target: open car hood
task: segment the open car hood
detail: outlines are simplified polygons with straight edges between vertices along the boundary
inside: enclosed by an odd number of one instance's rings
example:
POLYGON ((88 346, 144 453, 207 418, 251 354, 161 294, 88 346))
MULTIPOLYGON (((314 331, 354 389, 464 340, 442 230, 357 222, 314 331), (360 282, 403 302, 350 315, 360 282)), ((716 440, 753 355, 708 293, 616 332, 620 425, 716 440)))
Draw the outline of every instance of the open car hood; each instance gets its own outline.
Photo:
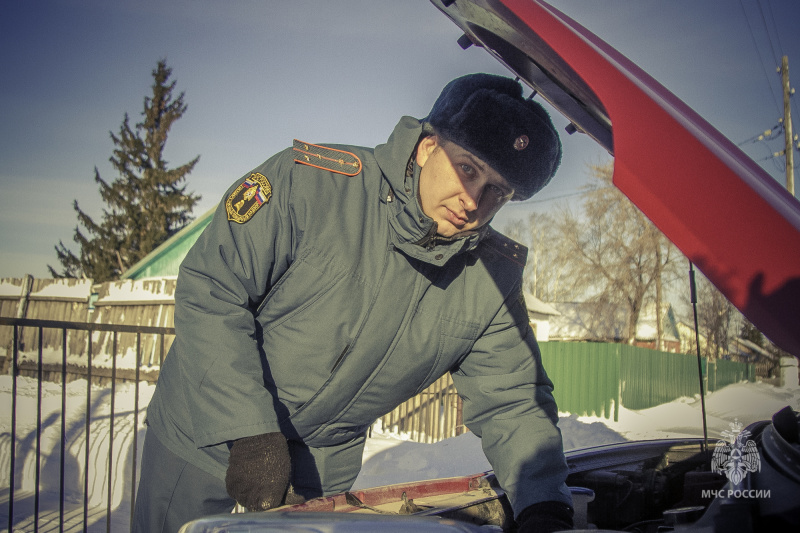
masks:
POLYGON ((800 203, 744 153, 674 95, 605 42, 542 0, 432 0, 433 4, 463 30, 462 46, 473 44, 483 47, 572 122, 568 130, 586 133, 615 156, 613 183, 662 231, 748 319, 776 345, 800 358, 800 203))

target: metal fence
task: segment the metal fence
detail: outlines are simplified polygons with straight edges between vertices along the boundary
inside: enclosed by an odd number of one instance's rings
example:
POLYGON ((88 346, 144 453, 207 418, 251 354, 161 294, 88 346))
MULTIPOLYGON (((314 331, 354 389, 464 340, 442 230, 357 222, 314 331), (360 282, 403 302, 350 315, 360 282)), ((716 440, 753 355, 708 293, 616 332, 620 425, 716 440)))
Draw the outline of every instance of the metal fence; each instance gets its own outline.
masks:
MULTIPOLYGON (((7 531, 23 528, 28 530, 88 531, 90 511, 97 531, 98 517, 105 503, 105 531, 112 531, 112 515, 127 508, 131 518, 136 490, 139 434, 142 430, 139 395, 143 337, 153 335, 162 338, 174 334, 174 328, 80 323, 0 317, 0 327, 13 327, 13 340, 6 352, 5 362, 11 383, 11 404, 9 410, 9 431, 1 436, 9 455, 2 457, 2 466, 8 466, 7 531), (68 401, 73 396, 83 396, 73 387, 68 391, 67 384, 71 377, 67 369, 77 367, 74 361, 68 365, 69 335, 79 331, 88 337, 83 376, 86 380, 84 414, 81 424, 68 420, 68 401), (45 330, 61 332, 60 376, 51 370, 49 379, 60 380, 60 406, 48 405, 52 412, 43 418, 44 401, 55 399, 52 394, 44 395, 45 357, 52 359, 55 354, 46 352, 46 344, 43 340, 45 330), (135 335, 135 362, 128 377, 118 377, 118 337, 123 334, 135 335), (96 368, 93 359, 99 353, 93 341, 99 335, 111 335, 110 352, 106 354, 110 368, 96 368), (126 380, 133 393, 133 405, 129 412, 117 413, 117 389, 126 380), (37 341, 35 352, 20 352, 21 328, 35 328, 37 341), (57 493, 57 509, 41 509, 43 485, 49 494, 57 493), (93 389, 96 385, 95 373, 102 370, 109 382, 98 397, 93 398, 93 389), (25 368, 34 380, 22 395, 19 389, 19 377, 25 368), (22 503, 31 511, 22 522, 16 519, 15 506, 22 503), (58 432, 53 448, 44 453, 43 436, 58 432), (29 430, 21 433, 21 424, 29 430)), ((130 522, 130 518, 115 516, 115 523, 130 522)))
MULTIPOLYGON (((164 359, 175 328, 100 324, 0 317, 0 328, 11 330, 3 363, 3 387, 10 390, 10 406, 2 405, 3 424, 9 428, 0 433, 0 472, 8 472, 7 517, 0 505, 0 524, 7 518, 8 531, 116 531, 128 528, 134 508, 144 413, 160 364, 164 359), (128 352, 132 345, 135 353, 133 359, 128 352)), ((462 433, 461 401, 448 374, 382 418, 382 428, 402 433, 419 442, 435 442, 462 433)))
MULTIPOLYGON (((126 529, 132 518, 140 453, 139 442, 143 432, 143 412, 175 328, 7 318, 0 317, 0 329, 12 329, 3 359, 2 390, 10 405, 2 405, 0 420, 8 429, 0 433, 0 472, 8 472, 7 508, 0 506, 0 523, 7 519, 8 531, 93 531, 126 529), (22 350, 23 329, 26 341, 22 350)), ((561 411, 617 418, 619 406, 641 409, 696 392, 698 387, 695 356, 659 352, 617 344, 542 342, 543 362, 556 387, 555 394, 561 411)), ((464 432, 460 401, 450 375, 446 375, 380 420, 384 429, 407 434, 413 440, 432 443, 464 432)), ((751 365, 721 361, 704 364, 707 390, 712 391, 737 381, 754 379, 751 365)))
MULTIPOLYGON (((127 280, 93 284, 92 280, 63 278, 53 279, 26 278, 0 278, 0 316, 10 318, 98 324, 121 324, 154 327, 173 328, 175 278, 139 280, 127 280)), ((16 343, 22 353, 35 352, 39 343, 44 346, 46 362, 44 368, 45 380, 49 380, 48 373, 60 374, 57 357, 49 352, 61 353, 61 337, 59 328, 47 328, 38 340, 36 328, 22 328, 16 343)), ((141 350, 142 369, 146 380, 153 381, 157 378, 157 369, 163 354, 169 349, 174 336, 144 335, 141 350), (147 367, 151 367, 156 371, 148 375, 147 367)), ((111 348, 112 336, 108 331, 94 330, 94 357, 103 363, 94 377, 95 383, 109 379, 110 364, 103 362, 111 348)), ((74 354, 86 354, 87 331, 70 330, 68 352, 74 359, 69 361, 68 374, 79 373, 87 364, 74 354)), ((132 359, 136 346, 135 334, 123 332, 117 338, 119 360, 118 377, 133 369, 132 359)), ((0 328, 0 350, 11 345, 12 328, 0 328)), ((28 362, 22 361, 21 374, 29 374, 28 362)))
MULTIPOLYGON (((600 416, 618 421, 620 405, 636 411, 672 401, 681 397, 693 397, 700 392, 696 355, 664 352, 623 344, 607 343, 547 342, 540 345, 544 367, 555 386, 554 395, 560 410, 583 416, 600 416)), ((743 381, 755 381, 755 365, 723 360, 709 361, 705 356, 702 360, 704 391, 713 392, 731 384, 743 381)))

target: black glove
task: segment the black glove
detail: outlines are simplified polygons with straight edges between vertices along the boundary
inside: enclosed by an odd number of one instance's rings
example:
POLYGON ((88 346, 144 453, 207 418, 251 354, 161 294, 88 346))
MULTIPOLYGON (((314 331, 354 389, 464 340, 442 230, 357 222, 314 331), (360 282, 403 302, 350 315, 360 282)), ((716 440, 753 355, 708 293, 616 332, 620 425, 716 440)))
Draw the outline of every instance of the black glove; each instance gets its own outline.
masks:
POLYGON ((291 462, 287 440, 280 432, 274 432, 235 440, 231 448, 228 467, 225 480, 227 493, 249 511, 264 511, 281 505, 287 492, 291 470, 291 462))
POLYGON ((546 501, 534 504, 526 508, 522 511, 517 519, 518 527, 518 533, 550 533, 558 531, 568 530, 573 528, 573 508, 564 503, 555 501, 546 501))

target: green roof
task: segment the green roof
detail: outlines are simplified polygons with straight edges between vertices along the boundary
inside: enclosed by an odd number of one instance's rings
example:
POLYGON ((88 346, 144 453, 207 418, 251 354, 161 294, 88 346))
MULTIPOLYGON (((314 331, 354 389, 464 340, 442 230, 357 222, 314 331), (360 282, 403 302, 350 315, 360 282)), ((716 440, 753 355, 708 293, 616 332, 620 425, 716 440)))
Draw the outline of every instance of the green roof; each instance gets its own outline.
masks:
POLYGON ((177 276, 179 267, 184 258, 205 228, 211 221, 215 208, 201 216, 159 246, 137 263, 124 272, 120 279, 130 279, 135 280, 147 278, 155 278, 177 276))

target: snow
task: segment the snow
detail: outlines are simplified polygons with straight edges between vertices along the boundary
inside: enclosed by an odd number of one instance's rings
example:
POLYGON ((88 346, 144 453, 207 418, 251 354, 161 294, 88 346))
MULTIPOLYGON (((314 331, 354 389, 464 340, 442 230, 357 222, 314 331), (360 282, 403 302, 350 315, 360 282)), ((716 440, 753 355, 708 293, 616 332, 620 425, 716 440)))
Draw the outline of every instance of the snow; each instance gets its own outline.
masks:
MULTIPOLYGON (((173 301, 173 296, 168 286, 174 287, 175 276, 161 276, 163 277, 134 280, 125 280, 107 283, 103 285, 107 292, 103 296, 102 303, 117 303, 166 300, 173 301)), ((93 283, 92 279, 53 279, 48 281, 41 288, 30 294, 31 299, 64 299, 86 301, 92 293, 93 283)), ((1 278, 0 283, 0 297, 13 298, 19 298, 22 291, 22 280, 17 278, 1 278)))
MULTIPOLYGON (((364 488, 395 483, 472 474, 492 469, 482 453, 479 439, 471 432, 433 444, 412 443, 408 437, 376 424, 366 445, 362 470, 353 488, 364 488)), ((640 412, 620 407, 618 421, 561 413, 559 422, 566 450, 632 440, 702 436, 702 423, 699 398, 682 398, 640 412)), ((800 411, 800 388, 777 388, 769 384, 744 382, 729 386, 706 396, 708 439, 715 442, 735 419, 745 425, 771 417, 774 412, 788 405, 800 411)), ((14 505, 15 531, 34 531, 35 440, 38 391, 36 380, 17 377, 17 449, 14 505)), ((40 491, 38 526, 40 531, 57 531, 59 519, 59 484, 61 384, 42 383, 42 413, 40 491)), ((82 531, 84 490, 85 424, 87 388, 85 379, 68 383, 66 390, 66 531, 82 531)), ((132 383, 117 386, 114 396, 114 429, 111 531, 127 531, 130 519, 130 479, 135 391, 132 383)), ((111 388, 93 386, 91 392, 91 421, 89 433, 89 531, 105 531, 106 525, 109 417, 111 404, 111 388)), ((8 523, 8 511, 12 378, 0 375, 0 528, 8 523)), ((139 391, 139 410, 138 447, 140 452, 144 434, 144 411, 155 386, 142 382, 139 391)))
POLYGON ((95 305, 121 304, 135 302, 142 302, 157 303, 161 301, 174 303, 174 284, 175 276, 165 276, 157 278, 151 278, 140 280, 125 280, 108 283, 104 286, 108 292, 100 297, 95 305))
MULTIPOLYGON (((41 430, 40 494, 38 524, 34 524, 34 492, 36 469, 36 433, 39 390, 35 378, 17 377, 15 493, 14 510, 15 524, 14 531, 41 531, 59 531, 59 496, 62 389, 61 384, 42 382, 41 430)), ((86 451, 86 428, 87 380, 77 380, 67 384, 65 418, 65 510, 68 518, 65 531, 81 531, 83 522, 84 470, 86 451)), ((111 394, 111 388, 93 386, 91 390, 91 422, 89 432, 89 470, 88 493, 90 531, 106 531, 111 394)), ((112 514, 112 531, 127 531, 130 518, 130 477, 135 397, 134 384, 117 385, 114 397, 114 443, 111 456, 113 467, 111 500, 112 514)), ((0 529, 8 523, 12 381, 11 376, 0 376, 0 503, 0 529)), ((139 392, 139 454, 142 445, 144 411, 155 387, 142 382, 139 392)))
MULTIPOLYGON (((118 370, 126 369, 131 370, 136 369, 136 346, 130 346, 119 352, 115 359, 111 354, 111 349, 107 347, 113 340, 112 335, 106 335, 104 344, 99 344, 100 333, 95 331, 91 334, 95 347, 99 347, 98 352, 92 358, 92 367, 111 369, 116 358, 116 366, 118 370)), ((61 347, 53 348, 46 347, 41 350, 42 363, 46 365, 61 365, 63 358, 63 353, 61 347)), ((18 359, 20 363, 25 362, 38 363, 40 351, 36 350, 18 352, 18 359)), ((67 364, 85 368, 87 360, 86 354, 70 353, 67 357, 67 364)), ((146 371, 155 369, 158 365, 141 365, 140 369, 146 371)))
MULTIPOLYGON (((421 444, 406 440, 403 436, 376 428, 367 442, 362 470, 353 488, 362 488, 441 477, 468 475, 492 469, 481 450, 480 441, 474 434, 468 433, 433 444, 421 444)), ((565 450, 569 450, 628 441, 703 436, 700 396, 696 398, 681 398, 669 403, 643 410, 635 411, 620 407, 618 422, 601 417, 578 416, 568 413, 560 413, 559 426, 562 432, 565 450)), ((800 389, 781 389, 768 384, 743 382, 726 387, 706 396, 708 435, 710 441, 715 442, 736 418, 744 425, 770 418, 774 413, 788 405, 800 411, 800 389)))
POLYGON ((0 297, 13 297, 17 298, 20 296, 22 288, 19 284, 15 285, 8 279, 2 279, 0 282, 0 297))
MULTIPOLYGON (((50 283, 44 286, 40 289, 30 294, 31 299, 64 299, 86 301, 91 293, 92 279, 52 279, 50 283)), ((21 279, 4 278, 0 280, 0 297, 20 298, 22 290, 21 279)))
POLYGON ((55 279, 49 284, 34 292, 30 295, 32 299, 40 298, 45 299, 49 298, 54 299, 62 298, 65 299, 75 299, 83 301, 87 300, 90 294, 93 283, 91 279, 55 279))

